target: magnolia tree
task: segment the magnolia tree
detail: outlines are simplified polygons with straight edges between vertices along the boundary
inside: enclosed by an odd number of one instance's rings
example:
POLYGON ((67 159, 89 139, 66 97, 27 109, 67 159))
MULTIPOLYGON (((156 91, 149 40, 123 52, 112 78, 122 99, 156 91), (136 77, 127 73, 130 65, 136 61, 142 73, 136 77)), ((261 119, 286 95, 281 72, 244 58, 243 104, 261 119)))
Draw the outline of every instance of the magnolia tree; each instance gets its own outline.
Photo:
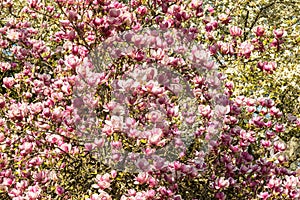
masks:
POLYGON ((1 0, 0 57, 0 148, 0 191, 1 199, 226 199, 298 199, 300 195, 300 182, 296 164, 300 121, 298 114, 298 82, 299 63, 297 59, 299 36, 299 20, 296 14, 300 3, 288 1, 150 1, 62 0, 51 1, 43 0, 17 1, 1 0))

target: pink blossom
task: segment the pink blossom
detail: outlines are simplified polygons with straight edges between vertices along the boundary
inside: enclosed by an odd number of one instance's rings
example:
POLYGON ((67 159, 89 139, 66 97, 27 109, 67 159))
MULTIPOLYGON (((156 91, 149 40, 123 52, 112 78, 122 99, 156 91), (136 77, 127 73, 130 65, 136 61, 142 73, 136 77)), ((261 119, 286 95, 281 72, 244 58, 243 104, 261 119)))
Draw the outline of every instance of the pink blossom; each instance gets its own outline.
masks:
MULTIPOLYGON (((149 187, 152 188, 158 185, 158 183, 157 179, 156 179, 152 177, 150 177, 148 181, 149 187)), ((149 195, 151 195, 150 193, 149 195)))
POLYGON ((38 102, 34 104, 31 104, 30 108, 31 107, 30 111, 32 114, 36 114, 40 113, 43 109, 43 106, 41 102, 38 102))
POLYGON ((222 192, 219 192, 215 194, 215 197, 219 200, 225 200, 226 199, 226 195, 222 192))
POLYGON ((277 133, 285 131, 284 130, 284 125, 282 124, 276 124, 274 128, 275 128, 275 130, 277 133))
POLYGON ((287 161, 287 160, 286 156, 281 155, 277 157, 279 158, 278 159, 279 163, 283 163, 287 161))
POLYGON ((42 171, 38 172, 34 173, 34 174, 33 176, 35 181, 38 182, 45 184, 48 180, 48 173, 45 171, 42 171))
POLYGON ((15 181, 14 180, 10 178, 4 177, 2 181, 1 185, 6 186, 11 186, 15 181))
POLYGON ((147 182, 148 180, 148 174, 144 172, 140 172, 136 178, 135 177, 135 181, 136 179, 135 184, 143 184, 147 182))
POLYGON ((57 144, 62 143, 63 139, 62 136, 56 134, 53 134, 46 136, 46 140, 51 143, 53 144, 57 144))
POLYGON ((110 126, 114 131, 121 131, 123 129, 123 125, 122 118, 118 116, 115 116, 115 115, 111 117, 111 120, 105 120, 106 124, 110 126))
MULTIPOLYGON (((4 141, 5 141, 5 137, 4 133, 0 132, 0 143, 4 141)), ((0 124, 0 126, 1 126, 1 125, 0 124)))
POLYGON ((42 192, 41 188, 37 185, 33 186, 29 186, 28 189, 27 195, 29 198, 31 200, 37 199, 40 195, 41 191, 42 192))
POLYGON ((269 180, 269 181, 267 185, 268 187, 268 188, 272 189, 276 187, 279 187, 281 185, 282 181, 283 180, 273 177, 269 180))
POLYGON ((230 112, 230 106, 226 106, 216 105, 215 108, 215 116, 219 117, 223 117, 230 112))
POLYGON ((137 13, 141 15, 142 16, 146 14, 148 10, 147 9, 145 6, 139 6, 137 9, 137 13))
POLYGON ((252 106, 251 106, 247 108, 247 111, 250 113, 254 113, 252 112, 256 111, 256 107, 252 106))
POLYGON ((95 180, 97 183, 97 185, 93 185, 94 188, 106 189, 110 187, 110 181, 111 183, 110 176, 108 173, 103 174, 105 175, 99 175, 99 174, 97 175, 95 180))
MULTIPOLYGON (((156 59, 158 60, 162 60, 165 55, 165 52, 161 49, 157 49, 159 50, 151 50, 151 56, 156 59)), ((166 28, 168 28, 167 26, 166 28)))
POLYGON ((161 141, 161 139, 163 135, 163 133, 161 129, 157 128, 156 128, 152 130, 151 133, 151 134, 148 139, 150 144, 157 145, 159 145, 161 141))
MULTIPOLYGON (((295 123, 297 127, 300 127, 300 118, 296 119, 295 123)), ((0 127, 1 125, 1 117, 0 119, 0 127)))
POLYGON ((34 148, 33 143, 29 142, 26 142, 19 146, 19 148, 24 151, 21 152, 26 153, 27 153, 27 154, 32 152, 33 148, 34 148))
POLYGON ((112 170, 111 172, 111 176, 113 179, 116 178, 116 177, 118 173, 116 170, 112 170))
POLYGON ((31 159, 28 163, 34 166, 38 166, 42 164, 43 163, 43 159, 39 157, 35 157, 31 159))
POLYGON ((213 27, 211 23, 207 23, 209 24, 206 24, 205 29, 207 32, 211 32, 213 29, 213 27))
POLYGON ((281 46, 279 45, 281 44, 285 41, 281 40, 275 38, 275 40, 274 38, 270 44, 270 47, 274 47, 277 48, 277 51, 280 50, 281 46))
POLYGON ((18 105, 14 104, 10 106, 10 110, 8 111, 8 115, 10 119, 18 120, 20 121, 24 118, 24 114, 26 114, 26 111, 25 109, 23 113, 20 107, 20 105, 18 105))
POLYGON ((243 42, 240 46, 239 55, 243 55, 247 58, 249 58, 251 54, 251 53, 254 49, 254 46, 250 43, 247 41, 245 42, 243 42))
POLYGON ((257 26, 254 30, 255 33, 257 37, 263 36, 265 31, 263 27, 261 26, 257 26))
POLYGON ((223 24, 227 24, 231 21, 231 17, 227 14, 223 13, 219 15, 218 18, 222 23, 223 24))
POLYGON ((61 88, 62 91, 67 95, 71 95, 72 93, 72 89, 69 83, 65 82, 64 83, 61 88))
POLYGON ((136 124, 136 120, 132 118, 126 118, 126 122, 125 123, 128 128, 134 127, 136 124))
POLYGON ((113 134, 113 130, 111 126, 105 124, 103 128, 102 127, 102 132, 106 134, 108 136, 112 135, 113 134))
POLYGON ((270 197, 272 196, 267 192, 262 192, 257 196, 260 198, 264 200, 266 200, 270 197))
POLYGON ((161 122, 162 120, 162 113, 159 111, 152 111, 149 113, 147 113, 147 118, 153 123, 161 122))
POLYGON ((211 54, 211 55, 215 55, 217 52, 218 47, 215 45, 211 45, 213 46, 209 46, 209 50, 211 54))
POLYGON ((284 30, 282 29, 277 29, 273 31, 274 34, 276 38, 281 38, 283 36, 284 32, 284 30))
POLYGON ((234 37, 238 37, 242 35, 243 33, 242 29, 236 26, 234 26, 229 29, 230 30, 230 34, 234 37))
POLYGON ((103 138, 97 139, 97 137, 94 141, 94 143, 97 147, 98 148, 102 148, 104 144, 104 140, 105 141, 103 138))
POLYGON ((225 83, 225 87, 229 89, 230 90, 232 90, 234 87, 234 82, 230 81, 229 81, 225 83))
POLYGON ((110 9, 109 12, 109 16, 112 17, 116 18, 116 17, 120 16, 121 12, 121 10, 119 9, 110 9))
POLYGON ((69 153, 71 151, 72 147, 72 145, 67 143, 64 143, 60 145, 60 147, 64 152, 69 153))
POLYGON ((203 117, 207 117, 210 116, 211 112, 211 110, 210 106, 208 106, 200 105, 198 108, 198 109, 200 113, 203 117))
POLYGON ((35 8, 40 4, 40 0, 28 0, 29 7, 31 8, 35 8))
POLYGON ((78 57, 71 54, 72 55, 66 56, 65 61, 66 66, 70 67, 72 69, 76 69, 79 65, 81 61, 78 57))
POLYGON ((56 190, 55 190, 58 195, 62 195, 64 192, 65 191, 63 187, 59 186, 56 186, 56 190))
POLYGON ((23 190, 13 188, 11 191, 9 191, 8 195, 14 199, 14 200, 16 199, 12 197, 20 197, 20 200, 22 200, 20 196, 21 196, 23 192, 21 191, 23 190))
POLYGON ((137 193, 135 189, 129 189, 128 191, 128 195, 131 196, 136 196, 136 192, 137 193))
POLYGON ((78 19, 78 13, 77 13, 74 11, 70 10, 68 13, 70 22, 71 21, 74 21, 78 19))
POLYGON ((4 77, 3 80, 3 86, 9 89, 11 89, 15 83, 15 79, 12 77, 4 77))
POLYGON ((42 114, 47 118, 51 116, 51 113, 50 108, 46 107, 45 109, 44 107, 42 114))
POLYGON ((183 165, 178 161, 174 161, 174 162, 171 166, 177 171, 181 170, 181 169, 183 165))
POLYGON ((281 152, 285 150, 286 149, 286 145, 282 142, 276 141, 274 144, 274 150, 277 152, 281 152))
POLYGON ((85 143, 84 146, 86 151, 92 151, 94 147, 95 146, 91 143, 85 143))
POLYGON ((295 189, 289 192, 289 197, 293 199, 296 199, 300 197, 300 193, 299 190, 295 189))
POLYGON ((268 140, 263 140, 263 139, 259 142, 261 142, 261 145, 265 148, 267 148, 271 146, 271 142, 268 140))
POLYGON ((261 70, 267 71, 265 72, 271 73, 276 70, 277 64, 276 62, 260 62, 259 61, 258 66, 261 70))
MULTIPOLYGON (((11 67, 14 65, 7 62, 0 62, 0 69, 3 73, 4 72, 8 70, 12 68, 11 67)), ((1 45, 1 40, 0 42, 0 47, 1 45)))
POLYGON ((218 42, 218 45, 221 53, 224 54, 229 54, 231 52, 231 48, 230 43, 220 42, 218 42))
POLYGON ((278 114, 280 110, 277 108, 273 106, 270 110, 270 115, 273 116, 277 114, 277 112, 278 114))
POLYGON ((112 141, 111 144, 112 148, 117 149, 121 149, 122 147, 122 142, 120 141, 112 141))
POLYGON ((62 108, 61 107, 58 107, 54 108, 54 109, 52 113, 52 116, 53 120, 59 120, 62 116, 63 112, 62 114, 62 108))
MULTIPOLYGON (((55 92, 51 94, 51 99, 52 97, 53 101, 61 101, 64 97, 62 92, 55 92)), ((58 116, 61 114, 57 113, 58 116)))
POLYGON ((112 200, 111 196, 106 192, 102 190, 100 190, 100 194, 92 194, 91 198, 86 199, 88 200, 112 200))
POLYGON ((213 7, 208 7, 208 11, 211 13, 214 13, 215 11, 213 7))
POLYGON ((287 189, 291 189, 297 187, 297 184, 299 184, 299 179, 295 176, 285 176, 285 179, 283 183, 285 188, 287 189))
POLYGON ((94 25, 99 26, 104 24, 105 20, 102 18, 100 18, 96 17, 93 21, 94 25))
POLYGON ((17 41, 19 38, 19 32, 15 31, 17 30, 9 29, 7 33, 7 38, 8 38, 13 41, 17 41))
POLYGON ((225 188, 229 186, 229 181, 223 177, 219 178, 216 180, 214 185, 216 189, 221 189, 225 188))
POLYGON ((190 4, 189 5, 191 8, 196 9, 202 6, 202 1, 198 0, 192 0, 190 4))
POLYGON ((125 25, 130 26, 133 20, 134 20, 133 15, 132 13, 126 12, 127 13, 122 14, 121 18, 124 24, 127 24, 125 25))

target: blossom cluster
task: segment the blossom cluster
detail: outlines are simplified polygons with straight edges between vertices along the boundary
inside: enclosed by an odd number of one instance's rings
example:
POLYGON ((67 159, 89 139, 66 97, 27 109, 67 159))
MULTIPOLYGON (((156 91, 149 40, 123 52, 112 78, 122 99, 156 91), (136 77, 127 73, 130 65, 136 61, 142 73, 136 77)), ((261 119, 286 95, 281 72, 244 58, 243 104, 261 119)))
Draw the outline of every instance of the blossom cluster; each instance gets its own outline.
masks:
MULTIPOLYGON (((286 122, 282 117, 285 113, 278 108, 275 101, 268 97, 234 95, 239 88, 220 69, 223 65, 219 57, 248 60, 255 56, 282 49, 285 41, 286 30, 255 26, 246 31, 235 22, 230 10, 218 13, 214 7, 197 0, 187 1, 141 1, 133 0, 127 3, 120 1, 94 0, 17 1, 3 0, 0 5, 1 12, 0 49, 0 199, 87 199, 91 200, 106 199, 258 199, 300 199, 300 175, 288 168, 287 146, 280 136, 291 126, 300 128, 300 119, 296 117, 286 122), (151 35, 144 36, 138 33, 150 27, 151 35), (246 34, 253 38, 247 39, 246 34)), ((270 57, 261 56, 252 68, 269 76, 276 72, 279 64, 270 57)))

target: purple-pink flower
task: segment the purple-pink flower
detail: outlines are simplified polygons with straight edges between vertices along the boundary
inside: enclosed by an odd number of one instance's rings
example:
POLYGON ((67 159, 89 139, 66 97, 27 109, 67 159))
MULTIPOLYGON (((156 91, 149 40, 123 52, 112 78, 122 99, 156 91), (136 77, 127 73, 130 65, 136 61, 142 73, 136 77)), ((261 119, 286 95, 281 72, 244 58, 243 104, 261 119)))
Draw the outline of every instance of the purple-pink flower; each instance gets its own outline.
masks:
POLYGON ((214 184, 214 186, 217 190, 225 188, 229 186, 229 180, 225 179, 225 177, 220 177, 219 179, 218 177, 214 184))
POLYGON ((239 55, 243 56, 242 55, 246 57, 244 58, 249 58, 251 54, 254 49, 254 46, 250 43, 248 41, 241 43, 241 44, 239 48, 240 49, 239 51, 239 55))
POLYGON ((270 197, 272 197, 270 196, 272 195, 267 192, 262 192, 257 196, 260 198, 264 200, 266 200, 270 197))
POLYGON ((254 28, 254 33, 255 33, 257 37, 260 37, 264 35, 265 31, 265 29, 261 26, 256 26, 258 27, 254 28))
POLYGON ((285 30, 284 32, 284 29, 275 29, 273 32, 276 38, 281 38, 284 34, 285 30))
POLYGON ((7 88, 7 89, 11 89, 15 83, 16 83, 14 78, 12 77, 4 77, 3 80, 3 86, 7 88))
POLYGON ((242 29, 240 27, 234 26, 232 27, 230 27, 229 32, 230 30, 230 34, 234 37, 238 37, 242 35, 243 33, 242 29))

